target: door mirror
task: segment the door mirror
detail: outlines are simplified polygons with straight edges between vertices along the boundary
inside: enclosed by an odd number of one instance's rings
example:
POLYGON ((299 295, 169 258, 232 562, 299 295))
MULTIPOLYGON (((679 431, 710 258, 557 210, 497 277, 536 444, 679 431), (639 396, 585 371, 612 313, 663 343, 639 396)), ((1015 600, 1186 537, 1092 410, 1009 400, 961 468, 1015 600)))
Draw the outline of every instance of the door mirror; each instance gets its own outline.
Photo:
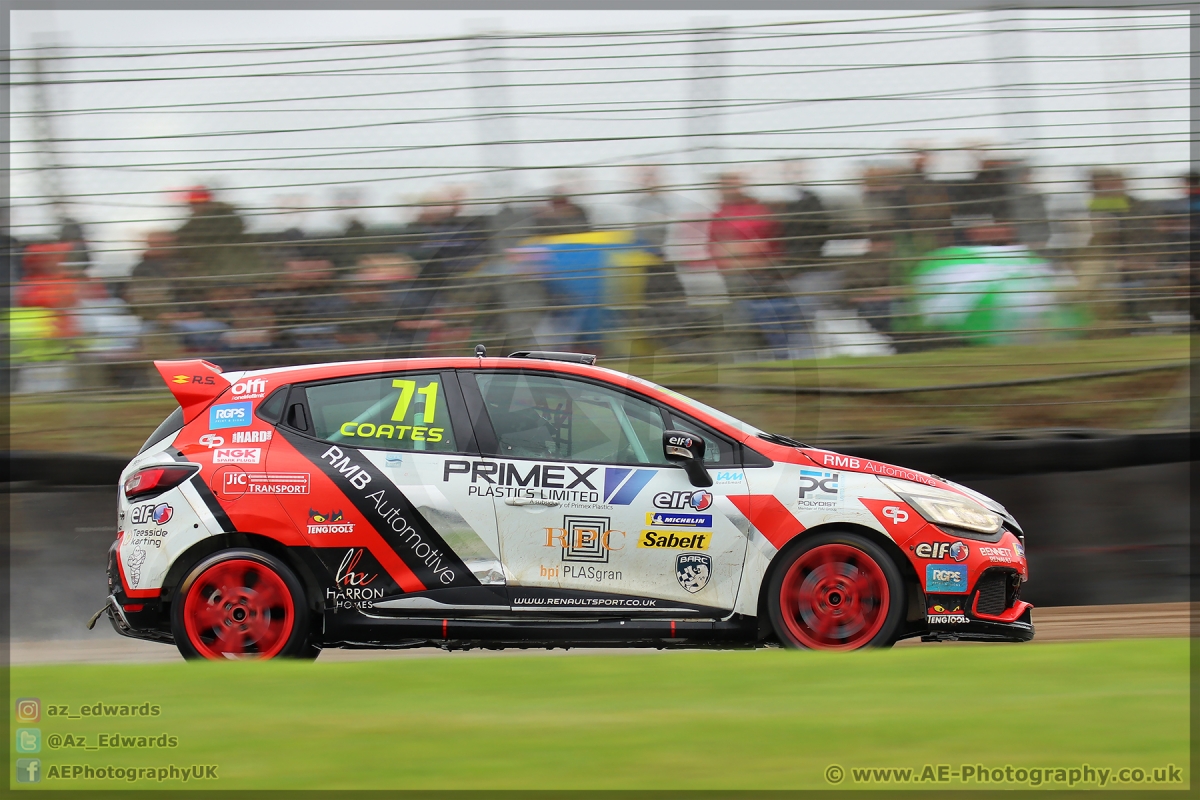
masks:
POLYGON ((677 430, 668 430, 663 432, 663 442, 664 454, 668 461, 683 466, 693 486, 702 487, 713 486, 713 481, 704 466, 705 441, 698 436, 677 430))

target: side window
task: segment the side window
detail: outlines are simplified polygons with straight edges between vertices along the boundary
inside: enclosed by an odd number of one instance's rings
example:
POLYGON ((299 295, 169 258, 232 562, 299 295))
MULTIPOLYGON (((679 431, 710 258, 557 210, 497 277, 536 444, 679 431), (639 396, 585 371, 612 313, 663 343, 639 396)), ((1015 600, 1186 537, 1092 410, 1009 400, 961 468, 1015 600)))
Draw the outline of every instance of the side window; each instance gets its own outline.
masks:
POLYGON ((700 437, 705 443, 705 453, 704 460, 706 464, 736 466, 735 453, 733 443, 717 435, 712 431, 674 413, 670 413, 670 418, 672 429, 686 432, 700 437))
POLYGON ((666 464, 662 446, 663 422, 657 407, 627 394, 574 379, 518 373, 480 373, 475 376, 499 444, 499 455, 517 458, 542 458, 620 464, 666 464))
POLYGON ((427 373, 354 380, 308 387, 305 391, 316 438, 370 449, 443 452, 457 452, 457 446, 439 373, 427 373))

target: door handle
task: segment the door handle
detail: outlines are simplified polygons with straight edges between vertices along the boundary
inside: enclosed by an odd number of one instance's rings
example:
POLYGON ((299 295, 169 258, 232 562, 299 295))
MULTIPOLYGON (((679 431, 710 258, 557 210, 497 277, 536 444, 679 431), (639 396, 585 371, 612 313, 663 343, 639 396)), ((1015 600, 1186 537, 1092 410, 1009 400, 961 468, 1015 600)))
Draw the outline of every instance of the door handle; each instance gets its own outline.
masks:
POLYGON ((551 507, 560 505, 560 501, 541 498, 506 498, 504 501, 506 505, 513 506, 544 506, 551 507))

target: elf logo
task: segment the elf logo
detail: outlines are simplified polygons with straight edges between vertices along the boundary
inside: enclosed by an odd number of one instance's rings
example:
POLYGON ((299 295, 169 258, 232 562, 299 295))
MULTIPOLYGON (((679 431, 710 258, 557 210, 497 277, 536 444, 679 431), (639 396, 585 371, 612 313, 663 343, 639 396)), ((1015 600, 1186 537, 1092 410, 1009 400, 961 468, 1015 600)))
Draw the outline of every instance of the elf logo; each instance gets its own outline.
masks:
POLYGON ((164 525, 173 517, 173 507, 166 503, 161 503, 156 505, 146 505, 135 507, 131 513, 131 523, 136 525, 145 524, 152 522, 157 525, 164 525))
POLYGON ((678 509, 691 508, 697 511, 703 511, 711 507, 713 500, 713 495, 707 490, 693 491, 660 492, 654 495, 653 501, 654 507, 668 509, 678 509))
POLYGON ((967 559, 970 553, 970 548, 964 543, 960 541, 952 543, 946 542, 920 543, 915 546, 914 553, 921 558, 939 560, 948 557, 957 562, 961 562, 967 559))

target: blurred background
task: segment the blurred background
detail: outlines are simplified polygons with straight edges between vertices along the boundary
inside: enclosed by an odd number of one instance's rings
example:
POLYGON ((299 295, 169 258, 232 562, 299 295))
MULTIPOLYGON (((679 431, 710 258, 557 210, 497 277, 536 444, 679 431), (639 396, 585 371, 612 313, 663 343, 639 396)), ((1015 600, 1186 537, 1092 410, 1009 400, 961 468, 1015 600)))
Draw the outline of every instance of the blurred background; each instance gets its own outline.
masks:
POLYGON ((8 232, 13 448, 130 455, 173 404, 148 363, 160 358, 206 358, 229 370, 291 363, 416 355, 469 355, 475 346, 596 351, 604 363, 683 390, 766 428, 821 442, 919 429, 1176 428, 1187 426, 1188 237, 1198 189, 1188 163, 1188 25, 1182 11, 874 12, 497 12, 488 19, 440 12, 13 12, 11 190, 8 232))
POLYGON ((114 534, 111 490, 122 467, 175 404, 149 363, 155 359, 204 358, 230 370, 320 361, 496 352, 533 348, 595 352, 601 364, 650 378, 780 434, 961 480, 1005 503, 1025 523, 1034 578, 1024 597, 1039 605, 1181 601, 1187 597, 1190 251, 1200 190, 1190 161, 1188 14, 1169 9, 876 12, 606 12, 12 11, 10 193, 4 228, 9 288, 10 476, 13 495, 14 637, 74 637, 104 597, 103 556, 114 534))

